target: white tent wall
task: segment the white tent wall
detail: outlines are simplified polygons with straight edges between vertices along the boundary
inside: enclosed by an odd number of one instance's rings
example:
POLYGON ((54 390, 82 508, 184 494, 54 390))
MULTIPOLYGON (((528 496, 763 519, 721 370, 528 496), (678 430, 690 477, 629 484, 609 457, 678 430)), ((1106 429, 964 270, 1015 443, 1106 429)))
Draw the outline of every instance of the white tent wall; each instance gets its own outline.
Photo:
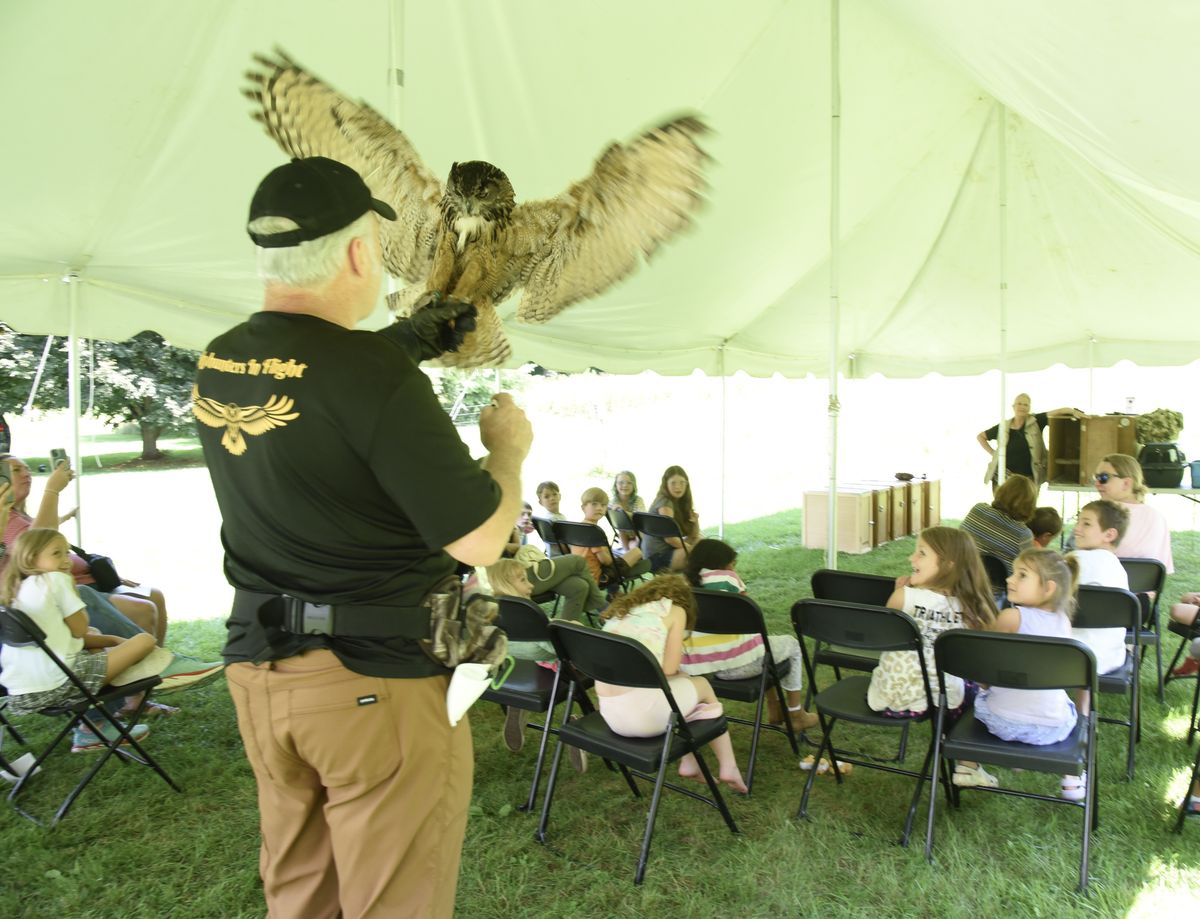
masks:
MULTIPOLYGON (((24 331, 66 333, 64 273, 80 272, 80 335, 120 339, 149 326, 192 348, 257 307, 258 287, 242 226, 249 191, 281 155, 250 120, 237 92, 251 53, 279 45, 338 87, 386 112, 402 107, 405 127, 433 171, 443 175, 453 159, 489 158, 507 170, 521 199, 551 195, 585 172, 605 144, 683 109, 699 109, 714 126, 711 203, 693 230, 625 284, 542 325, 514 327, 515 358, 558 368, 717 373, 720 342, 726 372, 824 374, 828 370, 829 5, 809 0, 582 5, 539 0, 283 2, 92 3, 64 0, 0 8, 0 75, 12 132, 0 153, 5 218, 0 223, 0 318, 24 331), (395 106, 389 66, 404 63, 402 106, 395 106)), ((1200 177, 1194 154, 1200 126, 1189 114, 1200 89, 1200 72, 1189 64, 1200 33, 1196 5, 962 0, 881 3, 847 0, 841 4, 843 137, 840 367, 857 375, 977 374, 997 361, 994 99, 1008 107, 1010 370, 1032 370, 1053 364, 1184 363, 1200 351, 1190 318, 1200 275, 1200 177)))

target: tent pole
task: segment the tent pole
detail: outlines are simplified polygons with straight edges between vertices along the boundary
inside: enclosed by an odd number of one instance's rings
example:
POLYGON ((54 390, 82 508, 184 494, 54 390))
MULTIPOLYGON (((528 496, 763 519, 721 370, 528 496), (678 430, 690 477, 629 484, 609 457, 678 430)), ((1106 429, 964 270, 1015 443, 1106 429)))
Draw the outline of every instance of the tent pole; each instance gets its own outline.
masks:
MULTIPOLYGON (((63 280, 68 286, 68 404, 72 425, 70 454, 77 472, 82 471, 81 454, 80 421, 79 337, 78 332, 80 285, 80 276, 77 269, 71 269, 63 280)), ((81 495, 81 479, 76 475, 73 487, 76 508, 82 508, 81 495)), ((75 515, 75 542, 78 546, 82 542, 81 511, 75 515)))
POLYGON ((1089 389, 1088 410, 1089 414, 1095 414, 1094 391, 1095 353, 1096 338, 1094 334, 1089 332, 1088 345, 1088 375, 1089 389))
POLYGON ((37 367, 34 378, 27 401, 24 407, 23 413, 28 414, 31 410, 35 399, 54 339, 54 335, 47 335, 42 354, 37 367))
POLYGON ((1006 477, 1007 466, 1006 462, 1008 433, 1007 408, 1007 288, 1007 167, 1006 144, 1006 107, 997 100, 998 193, 999 308, 1000 320, 1000 419, 997 443, 997 483, 1003 483, 1006 477))
POLYGON ((720 470, 720 492, 718 536, 723 539, 726 510, 727 454, 726 448, 727 436, 727 395, 726 372, 726 343, 722 342, 718 354, 720 379, 721 383, 720 438, 719 466, 720 470))
POLYGON ((837 492, 838 416, 840 408, 838 397, 838 365, 840 310, 839 297, 840 239, 840 0, 830 0, 831 28, 831 52, 830 221, 830 320, 828 422, 829 468, 826 568, 837 569, 837 492))

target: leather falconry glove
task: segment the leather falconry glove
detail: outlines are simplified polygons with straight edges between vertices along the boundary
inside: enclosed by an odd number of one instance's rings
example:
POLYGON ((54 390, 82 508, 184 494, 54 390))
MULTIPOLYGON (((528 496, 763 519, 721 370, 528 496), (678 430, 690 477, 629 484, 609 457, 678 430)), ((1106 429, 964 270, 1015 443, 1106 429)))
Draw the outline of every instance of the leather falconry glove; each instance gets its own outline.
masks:
POLYGON ((381 332, 401 345, 416 363, 440 357, 444 352, 456 352, 467 334, 475 330, 477 313, 476 307, 468 302, 452 298, 442 299, 441 294, 435 291, 424 295, 414 306, 412 315, 389 326, 381 332))

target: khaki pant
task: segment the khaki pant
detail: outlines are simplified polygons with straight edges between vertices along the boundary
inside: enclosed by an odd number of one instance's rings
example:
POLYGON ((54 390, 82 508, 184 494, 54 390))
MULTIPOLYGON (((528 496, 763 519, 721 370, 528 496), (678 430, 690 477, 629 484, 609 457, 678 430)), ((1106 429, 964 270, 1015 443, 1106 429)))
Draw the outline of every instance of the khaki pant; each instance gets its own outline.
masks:
POLYGON ((473 778, 472 740, 466 717, 451 729, 444 704, 449 678, 386 679, 363 676, 346 669, 329 650, 318 650, 267 664, 236 663, 225 669, 244 745, 257 780, 262 836, 260 868, 270 919, 309 919, 373 917, 451 917, 473 778))

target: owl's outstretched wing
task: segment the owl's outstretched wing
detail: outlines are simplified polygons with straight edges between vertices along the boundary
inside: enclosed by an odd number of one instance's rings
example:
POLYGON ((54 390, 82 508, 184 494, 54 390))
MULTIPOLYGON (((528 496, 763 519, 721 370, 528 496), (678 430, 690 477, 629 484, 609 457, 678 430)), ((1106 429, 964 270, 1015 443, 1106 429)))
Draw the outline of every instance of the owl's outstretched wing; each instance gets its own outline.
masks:
POLYGON ((626 144, 613 144, 599 157, 591 174, 554 199, 524 204, 514 209, 512 230, 542 239, 529 256, 523 272, 524 295, 516 313, 518 321, 543 323, 573 302, 600 293, 635 270, 643 257, 649 258, 661 244, 689 225, 704 198, 706 154, 697 141, 709 128, 696 116, 683 116, 647 132, 626 144))
POLYGON ((442 184, 425 166, 405 136, 367 104, 353 102, 298 65, 277 48, 274 58, 255 55, 256 68, 246 72, 243 94, 257 105, 252 115, 290 157, 324 156, 343 162, 359 172, 376 197, 392 205, 397 214, 397 221, 380 220, 384 265, 391 274, 413 284, 425 281, 432 264, 440 218, 439 204, 443 191, 442 184))

